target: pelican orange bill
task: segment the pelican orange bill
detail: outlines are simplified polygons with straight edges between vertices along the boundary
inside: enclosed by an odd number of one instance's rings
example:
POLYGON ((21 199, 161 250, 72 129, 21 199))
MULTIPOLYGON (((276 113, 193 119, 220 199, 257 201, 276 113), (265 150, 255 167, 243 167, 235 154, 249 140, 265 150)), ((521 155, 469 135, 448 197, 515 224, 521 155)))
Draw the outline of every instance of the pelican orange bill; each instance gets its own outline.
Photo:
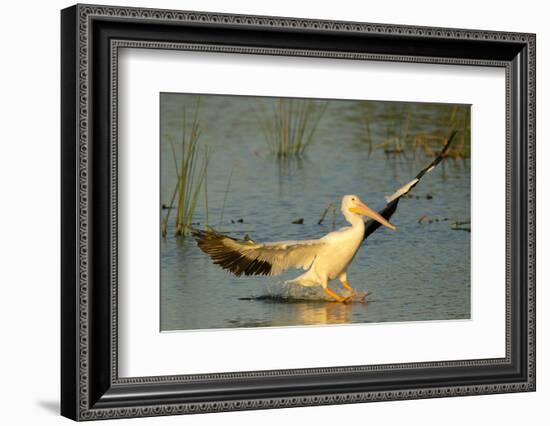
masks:
POLYGON ((355 201, 355 206, 348 209, 351 211, 351 212, 365 216, 377 221, 381 224, 393 230, 396 230, 396 227, 378 213, 360 201, 355 201))

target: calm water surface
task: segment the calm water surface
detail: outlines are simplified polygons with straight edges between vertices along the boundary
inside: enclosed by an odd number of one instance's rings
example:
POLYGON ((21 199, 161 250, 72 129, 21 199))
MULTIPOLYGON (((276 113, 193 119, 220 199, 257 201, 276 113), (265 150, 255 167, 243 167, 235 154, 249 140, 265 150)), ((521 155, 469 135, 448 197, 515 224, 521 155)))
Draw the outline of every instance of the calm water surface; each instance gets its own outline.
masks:
MULTIPOLYGON (((172 222, 166 239, 161 239, 161 330, 175 330, 244 327, 461 319, 470 318, 470 232, 451 230, 452 221, 470 219, 470 160, 446 160, 413 190, 414 197, 401 200, 392 221, 398 228, 397 232, 381 229, 373 234, 360 249, 348 271, 349 281, 358 291, 369 291, 369 303, 338 304, 315 300, 289 303, 261 297, 280 291, 279 282, 303 273, 294 269, 278 277, 235 277, 211 263, 210 258, 200 251, 192 238, 175 238, 172 222), (431 223, 417 223, 422 215, 447 220, 431 223)), ((338 203, 336 228, 348 225, 338 211, 342 195, 355 193, 374 209, 384 208, 384 198, 410 179, 431 160, 422 154, 387 156, 382 149, 369 150, 364 138, 364 124, 359 118, 369 110, 371 136, 374 145, 382 142, 390 126, 395 126, 395 105, 384 103, 330 102, 319 124, 315 140, 304 157, 282 162, 269 153, 258 122, 257 111, 273 101, 259 98, 216 96, 202 96, 200 105, 201 145, 213 148, 213 153, 208 170, 209 224, 241 239, 246 233, 257 241, 319 238, 333 229, 331 215, 322 226, 316 223, 329 201, 338 203), (221 211, 230 174, 231 182, 222 219, 221 211), (291 224, 298 218, 304 218, 304 225, 291 224)), ((161 202, 169 204, 176 178, 168 134, 181 141, 183 105, 192 111, 197 97, 188 95, 162 94, 161 102, 161 202)), ((410 132, 430 131, 430 127, 448 117, 449 108, 414 104, 410 132)), ((201 199, 194 220, 205 225, 205 208, 201 199)), ((340 286, 335 281, 331 287, 340 292, 340 286)))

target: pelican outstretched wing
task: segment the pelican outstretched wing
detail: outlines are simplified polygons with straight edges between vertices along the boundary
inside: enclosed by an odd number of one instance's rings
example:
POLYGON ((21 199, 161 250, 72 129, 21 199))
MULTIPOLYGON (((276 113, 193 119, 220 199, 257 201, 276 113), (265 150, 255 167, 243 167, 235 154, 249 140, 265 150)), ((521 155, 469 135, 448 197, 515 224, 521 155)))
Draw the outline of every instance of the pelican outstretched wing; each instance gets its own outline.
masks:
MULTIPOLYGON (((418 173, 415 178, 389 196, 385 197, 387 204, 385 208, 378 212, 383 217, 388 220, 389 220, 396 210, 399 201, 402 197, 410 192, 420 181, 425 174, 431 172, 442 160, 457 132, 453 130, 447 142, 441 151, 430 164, 418 173)), ((381 224, 378 221, 370 220, 365 223, 365 230, 363 240, 364 240, 371 234, 379 228, 381 224)))
POLYGON ((194 230, 192 234, 201 250, 210 256, 213 262, 237 276, 246 275, 277 275, 291 268, 299 268, 308 269, 324 244, 321 240, 288 241, 269 243, 258 243, 250 239, 238 240, 217 232, 209 231, 194 230))

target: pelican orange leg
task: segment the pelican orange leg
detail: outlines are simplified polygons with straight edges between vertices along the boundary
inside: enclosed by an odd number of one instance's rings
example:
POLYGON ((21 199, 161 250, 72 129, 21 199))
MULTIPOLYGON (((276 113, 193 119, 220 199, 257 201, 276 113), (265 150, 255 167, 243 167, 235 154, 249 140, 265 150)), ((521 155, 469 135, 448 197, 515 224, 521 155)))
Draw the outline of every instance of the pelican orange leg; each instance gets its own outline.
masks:
POLYGON ((342 302, 344 303, 349 301, 350 299, 349 297, 345 298, 337 294, 327 287, 323 287, 323 289, 325 292, 326 293, 338 302, 342 302))
POLYGON ((340 281, 345 289, 349 290, 355 293, 355 291, 347 281, 348 280, 344 277, 340 277, 340 281))

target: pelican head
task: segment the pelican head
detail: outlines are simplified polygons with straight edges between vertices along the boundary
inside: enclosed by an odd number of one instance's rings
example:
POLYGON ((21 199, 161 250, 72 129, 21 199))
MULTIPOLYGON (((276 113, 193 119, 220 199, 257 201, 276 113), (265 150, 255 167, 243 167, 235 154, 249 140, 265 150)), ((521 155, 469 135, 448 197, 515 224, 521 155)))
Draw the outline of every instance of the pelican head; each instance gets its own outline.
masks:
POLYGON ((342 212, 346 218, 350 218, 350 216, 366 216, 393 230, 396 230, 396 227, 378 213, 363 203, 357 195, 345 195, 342 200, 342 212))

